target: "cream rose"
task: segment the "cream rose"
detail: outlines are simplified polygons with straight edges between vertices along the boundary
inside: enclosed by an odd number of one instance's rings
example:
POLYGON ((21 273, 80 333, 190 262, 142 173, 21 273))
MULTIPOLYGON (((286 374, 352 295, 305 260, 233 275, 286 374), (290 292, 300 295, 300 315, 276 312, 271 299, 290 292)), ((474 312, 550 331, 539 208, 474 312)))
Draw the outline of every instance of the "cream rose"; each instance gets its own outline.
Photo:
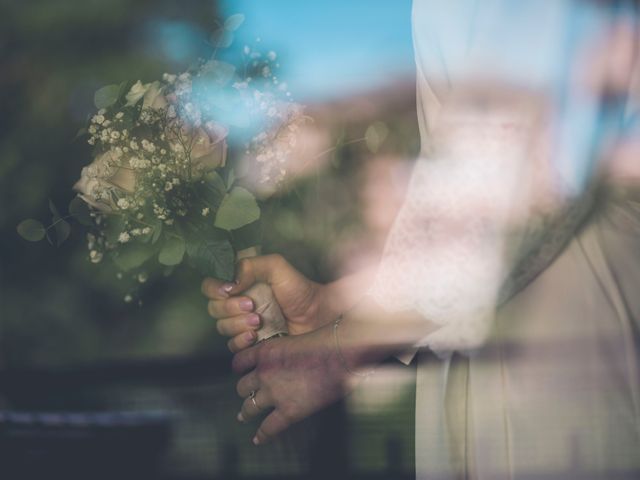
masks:
POLYGON ((148 85, 148 87, 144 95, 142 108, 151 108, 157 110, 159 110, 167 107, 168 103, 163 93, 163 89, 159 86, 159 82, 156 81, 148 85))
POLYGON ((209 122, 203 126, 196 129, 192 132, 191 157, 192 165, 204 171, 210 171, 225 166, 227 153, 227 146, 226 139, 228 132, 226 128, 212 122, 209 122))
POLYGON ((129 193, 134 192, 136 179, 133 169, 124 165, 122 154, 118 154, 115 150, 110 150, 98 156, 90 165, 82 169, 80 178, 76 183, 73 188, 86 203, 101 211, 110 211, 114 209, 113 200, 111 194, 114 190, 129 193))

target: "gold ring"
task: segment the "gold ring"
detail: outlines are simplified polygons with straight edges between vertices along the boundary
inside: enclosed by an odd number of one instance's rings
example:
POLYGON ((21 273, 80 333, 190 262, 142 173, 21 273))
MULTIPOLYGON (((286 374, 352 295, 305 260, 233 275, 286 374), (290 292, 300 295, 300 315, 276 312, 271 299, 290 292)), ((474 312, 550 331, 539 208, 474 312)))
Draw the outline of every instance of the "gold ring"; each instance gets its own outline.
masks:
POLYGON ((260 409, 257 404, 255 397, 256 397, 257 392, 256 390, 252 390, 250 393, 249 397, 251 400, 256 410, 260 410, 260 409))

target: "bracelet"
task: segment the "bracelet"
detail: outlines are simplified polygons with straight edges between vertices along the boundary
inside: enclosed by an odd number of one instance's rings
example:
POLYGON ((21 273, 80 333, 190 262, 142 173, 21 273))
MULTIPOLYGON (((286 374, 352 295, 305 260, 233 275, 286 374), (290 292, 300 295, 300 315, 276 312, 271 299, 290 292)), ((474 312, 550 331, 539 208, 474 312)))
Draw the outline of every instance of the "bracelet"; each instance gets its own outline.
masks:
POLYGON ((348 366, 345 358, 341 350, 338 337, 338 328, 340 324, 343 319, 343 315, 340 315, 335 321, 333 325, 333 330, 335 345, 336 350, 341 363, 345 371, 350 374, 356 376, 364 378, 368 378, 372 373, 373 375, 373 370, 365 373, 358 372, 352 369, 348 366))

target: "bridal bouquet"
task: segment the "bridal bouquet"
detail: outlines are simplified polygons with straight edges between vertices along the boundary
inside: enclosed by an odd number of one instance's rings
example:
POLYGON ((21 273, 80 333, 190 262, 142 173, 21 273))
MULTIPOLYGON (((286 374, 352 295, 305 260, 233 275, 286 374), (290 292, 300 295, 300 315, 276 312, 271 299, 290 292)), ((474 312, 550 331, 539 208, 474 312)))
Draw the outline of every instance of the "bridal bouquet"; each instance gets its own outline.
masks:
MULTIPOLYGON (((93 161, 83 169, 74 189, 79 193, 69 206, 69 216, 63 217, 51 202, 52 223, 46 227, 35 219, 24 220, 17 230, 26 240, 37 241, 46 238, 59 244, 66 240, 71 230, 67 219, 73 218, 87 228, 88 259, 95 264, 111 258, 121 271, 145 282, 154 264, 170 269, 186 261, 205 275, 229 281, 233 279, 236 258, 256 252, 245 248, 259 245, 258 235, 245 235, 241 245, 235 241, 237 231, 258 231, 247 227, 260 220, 260 210, 255 193, 262 184, 272 188, 283 180, 288 156, 295 145, 297 131, 306 120, 301 107, 289 100, 285 84, 279 83, 274 73, 276 56, 272 51, 265 55, 245 47, 243 52, 244 68, 242 74, 231 64, 213 58, 201 61, 183 74, 163 74, 162 79, 147 83, 139 81, 106 86, 97 91, 94 98, 97 110, 90 120, 85 135, 93 150, 93 161), (231 156, 228 143, 231 137, 241 139, 242 149, 231 156), (251 186, 242 179, 249 176, 259 181, 251 186)), ((283 319, 268 287, 260 284, 250 293, 263 316, 263 337, 286 331, 283 319)), ((242 19, 236 15, 225 22, 226 31, 234 30, 242 19)), ((132 301, 129 293, 124 300, 132 301)))

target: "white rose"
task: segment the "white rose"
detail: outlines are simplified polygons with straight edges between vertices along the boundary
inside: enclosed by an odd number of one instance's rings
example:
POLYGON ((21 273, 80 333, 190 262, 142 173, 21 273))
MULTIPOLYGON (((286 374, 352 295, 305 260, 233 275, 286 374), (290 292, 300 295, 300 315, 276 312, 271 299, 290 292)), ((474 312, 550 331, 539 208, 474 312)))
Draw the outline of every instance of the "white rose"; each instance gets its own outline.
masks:
POLYGON ((150 87, 152 83, 143 84, 138 80, 131 88, 129 92, 127 93, 125 97, 127 101, 126 106, 131 106, 136 104, 140 99, 144 97, 147 91, 150 87))
POLYGON ((162 109, 167 107, 167 101, 163 94, 163 90, 160 86, 160 83, 156 81, 148 85, 148 87, 144 95, 143 103, 142 108, 150 108, 158 110, 162 109))
POLYGON ((89 166, 82 169, 80 178, 73 187, 79 195, 86 203, 99 210, 107 212, 113 210, 114 206, 110 192, 117 190, 129 193, 133 193, 135 186, 135 173, 131 168, 123 166, 122 154, 119 154, 112 149, 98 156, 89 166))
POLYGON ((227 146, 226 139, 228 131, 225 127, 209 122, 202 127, 198 128, 193 132, 191 154, 192 165, 205 171, 210 171, 225 165, 227 153, 227 146))

